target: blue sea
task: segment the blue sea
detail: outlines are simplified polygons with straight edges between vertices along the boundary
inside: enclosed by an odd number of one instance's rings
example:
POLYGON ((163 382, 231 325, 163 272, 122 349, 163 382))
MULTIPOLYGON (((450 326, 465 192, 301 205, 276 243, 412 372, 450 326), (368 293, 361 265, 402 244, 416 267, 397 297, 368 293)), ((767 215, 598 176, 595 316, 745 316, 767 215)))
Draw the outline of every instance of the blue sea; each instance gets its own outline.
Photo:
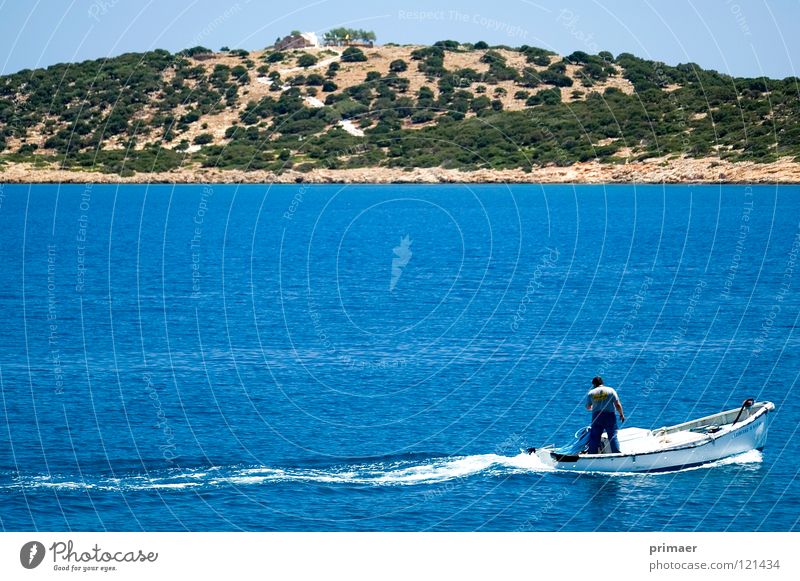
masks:
POLYGON ((3 185, 0 193, 0 530, 87 531, 795 531, 800 529, 800 487, 798 481, 800 258, 800 186, 283 185, 3 185), (775 402, 766 448, 702 467, 663 474, 622 475, 576 474, 549 470, 520 449, 568 441, 589 419, 582 402, 595 374, 618 390, 631 426, 654 428, 737 407, 748 397, 775 402))

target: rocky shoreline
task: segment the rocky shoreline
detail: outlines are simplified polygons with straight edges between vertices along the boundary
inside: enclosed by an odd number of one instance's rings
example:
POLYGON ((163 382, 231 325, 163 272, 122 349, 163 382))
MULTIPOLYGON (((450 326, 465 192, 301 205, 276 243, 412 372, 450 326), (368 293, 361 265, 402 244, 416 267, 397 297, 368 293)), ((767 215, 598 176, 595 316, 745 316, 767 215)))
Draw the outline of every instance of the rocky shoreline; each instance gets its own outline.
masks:
POLYGON ((37 167, 23 163, 0 166, 0 183, 158 183, 175 184, 206 183, 332 183, 351 184, 364 183, 375 184, 408 183, 430 184, 441 183, 572 183, 576 184, 685 183, 714 183, 793 184, 800 183, 800 163, 787 158, 771 163, 738 162, 734 163, 715 159, 694 159, 690 158, 668 159, 659 158, 644 161, 616 164, 593 162, 578 163, 564 167, 551 166, 535 168, 529 172, 517 169, 464 171, 438 168, 416 168, 409 170, 398 168, 316 169, 308 172, 289 170, 282 172, 227 170, 211 168, 184 168, 169 172, 141 173, 124 177, 115 174, 37 167))

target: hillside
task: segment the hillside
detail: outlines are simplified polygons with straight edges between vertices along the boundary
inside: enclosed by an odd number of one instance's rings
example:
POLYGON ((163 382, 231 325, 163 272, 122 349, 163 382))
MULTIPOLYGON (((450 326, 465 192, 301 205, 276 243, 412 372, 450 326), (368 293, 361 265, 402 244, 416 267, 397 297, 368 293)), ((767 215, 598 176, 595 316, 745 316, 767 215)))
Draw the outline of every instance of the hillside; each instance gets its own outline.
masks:
POLYGON ((575 53, 564 57, 533 47, 490 47, 445 41, 427 47, 386 45, 377 47, 212 52, 199 46, 175 55, 162 50, 20 72, 0 78, 0 178, 6 181, 106 181, 99 177, 168 181, 398 181, 616 181, 800 181, 800 87, 795 77, 782 80, 735 78, 689 64, 670 66, 625 55, 575 53))

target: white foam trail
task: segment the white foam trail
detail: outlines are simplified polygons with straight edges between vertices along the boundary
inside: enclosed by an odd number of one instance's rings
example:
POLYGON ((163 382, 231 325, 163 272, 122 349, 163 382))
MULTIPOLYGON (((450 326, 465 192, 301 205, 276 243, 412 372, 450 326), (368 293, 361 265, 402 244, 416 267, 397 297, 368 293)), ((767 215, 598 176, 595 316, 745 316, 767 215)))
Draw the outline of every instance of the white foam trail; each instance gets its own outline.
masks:
POLYGON ((324 470, 257 468, 240 469, 227 476, 219 474, 208 484, 215 485, 231 484, 238 485, 250 485, 271 482, 287 482, 296 481, 351 485, 398 486, 433 484, 469 477, 484 472, 495 474, 552 471, 536 457, 522 453, 514 457, 501 456, 494 454, 476 455, 454 458, 433 459, 424 463, 410 464, 406 462, 378 463, 346 466, 324 470))
POLYGON ((746 464, 759 463, 763 461, 763 457, 762 452, 755 450, 750 450, 743 453, 718 460, 698 466, 684 469, 680 471, 687 471, 710 468, 720 466, 746 464))
POLYGON ((513 457, 498 457, 503 459, 502 464, 513 469, 517 469, 521 472, 554 472, 555 468, 545 463, 535 454, 530 454, 523 452, 513 457))
POLYGON ((143 487, 145 489, 149 488, 154 489, 180 489, 200 486, 203 484, 199 482, 183 482, 181 483, 154 483, 149 486, 143 487))
POLYGON ((716 465, 743 464, 754 463, 758 463, 763 461, 763 455, 761 451, 757 450, 751 450, 741 454, 722 459, 711 464, 716 465))
MULTIPOLYGON (((325 484, 371 486, 405 486, 437 484, 482 474, 499 477, 515 474, 528 474, 550 472, 577 474, 571 471, 560 471, 543 463, 538 457, 524 452, 512 457, 489 454, 430 459, 422 462, 404 461, 382 462, 317 469, 256 467, 248 468, 223 468, 199 469, 170 474, 108 478, 102 478, 92 482, 70 480, 64 477, 38 476, 17 479, 12 485, 0 488, 51 488, 69 490, 81 490, 94 489, 120 491, 131 490, 179 490, 211 486, 250 486, 268 483, 309 482, 325 484)), ((760 451, 753 450, 738 455, 679 471, 699 470, 717 466, 758 463, 764 459, 760 451)), ((642 473, 626 472, 610 473, 591 473, 609 477, 643 476, 642 473)), ((645 474, 655 476, 676 472, 645 474)))

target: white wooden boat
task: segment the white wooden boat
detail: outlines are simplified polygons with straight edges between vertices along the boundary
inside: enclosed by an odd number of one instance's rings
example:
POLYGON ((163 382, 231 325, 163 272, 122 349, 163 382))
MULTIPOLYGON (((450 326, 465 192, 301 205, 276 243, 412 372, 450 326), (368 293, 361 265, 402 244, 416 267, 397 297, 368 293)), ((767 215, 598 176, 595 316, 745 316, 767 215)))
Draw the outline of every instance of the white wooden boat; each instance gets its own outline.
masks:
POLYGON ((656 472, 677 470, 701 465, 752 450, 762 450, 767 436, 768 414, 775 409, 774 403, 766 401, 758 402, 748 398, 741 407, 680 424, 651 430, 633 427, 617 430, 620 453, 610 453, 608 440, 604 434, 599 454, 585 454, 588 437, 588 428, 582 429, 576 436, 576 441, 561 448, 550 446, 528 449, 527 453, 534 454, 545 463, 557 469, 592 472, 656 472))

